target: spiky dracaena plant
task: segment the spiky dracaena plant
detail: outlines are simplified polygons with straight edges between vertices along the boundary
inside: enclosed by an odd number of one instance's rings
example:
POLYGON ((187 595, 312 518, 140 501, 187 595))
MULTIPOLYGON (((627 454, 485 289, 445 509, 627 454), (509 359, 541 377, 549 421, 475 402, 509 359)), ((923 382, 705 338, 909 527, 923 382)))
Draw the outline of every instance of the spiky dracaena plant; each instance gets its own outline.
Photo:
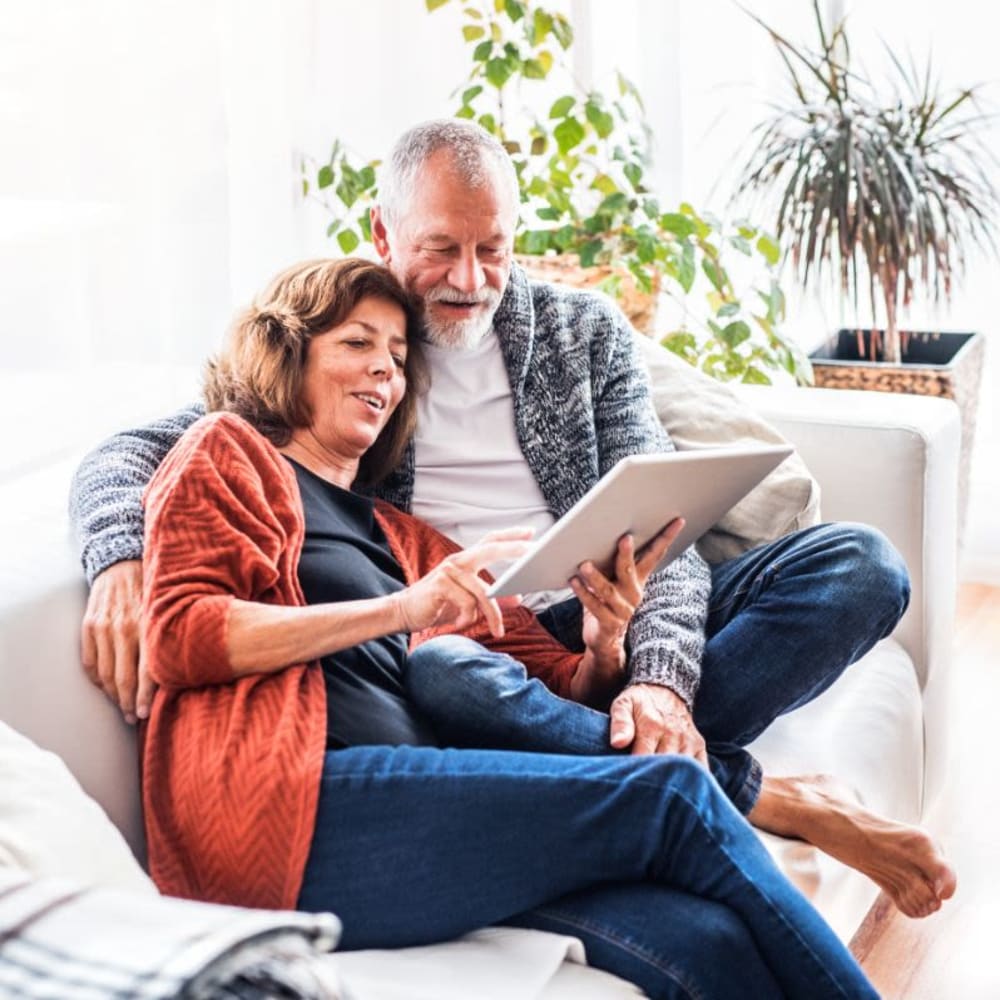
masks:
MULTIPOLYGON (((886 47, 895 72, 889 100, 881 99, 873 84, 850 69, 850 50, 843 20, 830 29, 824 25, 818 0, 812 0, 820 46, 816 51, 794 45, 750 11, 746 12, 769 33, 785 66, 794 99, 754 129, 754 148, 738 186, 737 196, 753 191, 778 208, 774 226, 804 288, 818 281, 825 263, 837 272, 841 288, 856 308, 862 291, 870 296, 873 318, 880 299, 886 320, 883 360, 900 363, 899 310, 909 305, 918 282, 934 302, 949 301, 954 279, 964 271, 966 249, 970 242, 995 250, 996 192, 982 163, 991 157, 977 135, 991 116, 978 109, 978 87, 966 88, 944 96, 929 63, 921 73, 911 60, 908 68, 886 47)), ((872 337, 872 360, 876 360, 877 338, 872 337)))

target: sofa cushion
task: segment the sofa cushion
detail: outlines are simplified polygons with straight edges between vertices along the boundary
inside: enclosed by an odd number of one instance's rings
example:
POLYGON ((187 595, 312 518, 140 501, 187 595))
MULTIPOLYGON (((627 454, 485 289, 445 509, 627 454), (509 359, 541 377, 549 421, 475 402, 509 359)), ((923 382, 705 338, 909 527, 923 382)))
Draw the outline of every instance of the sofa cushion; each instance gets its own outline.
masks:
MULTIPOLYGON (((906 822, 920 821, 924 783, 924 757, 923 704, 912 660, 894 638, 884 640, 845 672, 838 682, 810 703, 776 720, 749 748, 762 764, 765 774, 772 776, 822 774, 833 775, 841 789, 875 812, 906 822)), ((816 906, 842 939, 848 941, 879 893, 875 883, 805 843, 763 834, 762 839, 778 864, 816 906)))
MULTIPOLYGON (((703 374, 649 338, 636 334, 636 340, 650 376, 653 402, 659 418, 678 449, 699 448, 728 445, 779 444, 789 443, 782 435, 723 384, 703 374)), ((792 532, 819 522, 820 489, 798 454, 793 454, 735 506, 698 542, 697 549, 709 563, 719 562, 792 532)))
POLYGON ((0 721, 0 867, 20 869, 38 878, 58 877, 89 885, 97 885, 155 894, 155 888, 136 860, 121 834, 98 804, 85 794, 62 760, 55 754, 44 750, 6 724, 0 721))

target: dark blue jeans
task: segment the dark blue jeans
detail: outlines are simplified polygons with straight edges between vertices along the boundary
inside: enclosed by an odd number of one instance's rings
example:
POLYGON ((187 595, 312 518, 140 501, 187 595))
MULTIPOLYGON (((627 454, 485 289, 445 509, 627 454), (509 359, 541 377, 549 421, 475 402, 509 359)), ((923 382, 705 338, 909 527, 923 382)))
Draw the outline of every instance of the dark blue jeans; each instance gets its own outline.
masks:
MULTIPOLYGON (((762 733, 777 717, 808 702, 830 686, 844 670, 894 629, 909 602, 909 578, 904 562, 883 535, 865 525, 839 523, 803 530, 713 567, 701 681, 692 714, 706 742, 712 774, 744 816, 756 801, 761 779, 759 764, 743 747, 762 733)), ((538 681, 528 679, 522 666, 508 657, 481 658, 481 649, 456 643, 449 654, 462 669, 444 670, 419 658, 411 665, 407 680, 411 697, 432 721, 441 741, 447 745, 593 755, 610 753, 608 715, 556 697, 538 681)), ((540 614, 538 619, 568 648, 581 652, 581 608, 575 597, 540 614)))
MULTIPOLYGON (((445 742, 511 751, 359 747, 328 754, 314 839, 300 904, 307 909, 334 909, 345 922, 345 947, 388 947, 439 940, 494 921, 569 933, 584 939, 590 962, 634 982, 655 998, 875 997, 853 960, 818 915, 776 869, 750 828, 705 772, 685 759, 610 756, 607 715, 559 698, 525 675, 522 665, 459 637, 445 637, 426 644, 410 656, 410 692, 432 717, 445 742)), ((741 747, 778 715, 814 697, 896 624, 909 599, 905 566, 880 534, 842 524, 800 533, 715 568, 697 723, 713 747, 713 770, 740 809, 749 810, 759 785, 759 769, 741 747)), ((567 645, 579 646, 579 610, 570 602, 545 616, 567 645)))
POLYGON ((345 949, 411 946, 450 938, 486 924, 501 923, 577 935, 585 942, 589 962, 637 984, 651 997, 695 1000, 873 998, 877 996, 852 957, 813 908, 777 869, 754 833, 703 768, 687 757, 586 757, 501 751, 371 746, 327 752, 315 830, 298 906, 306 910, 332 910, 343 920, 345 949))

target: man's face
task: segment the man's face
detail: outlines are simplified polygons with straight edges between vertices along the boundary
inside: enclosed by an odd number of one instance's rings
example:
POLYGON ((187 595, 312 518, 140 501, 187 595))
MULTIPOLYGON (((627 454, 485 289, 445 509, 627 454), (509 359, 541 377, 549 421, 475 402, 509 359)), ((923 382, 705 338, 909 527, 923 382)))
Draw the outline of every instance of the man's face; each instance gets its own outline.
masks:
POLYGON ((448 151, 439 151, 428 160, 417 179, 409 204, 402 207, 392 231, 387 230, 377 207, 372 214, 372 232, 376 248, 394 275, 422 301, 427 338, 436 345, 456 349, 476 345, 488 331, 510 275, 517 207, 504 179, 495 168, 485 167, 486 184, 473 190, 451 166, 448 151))

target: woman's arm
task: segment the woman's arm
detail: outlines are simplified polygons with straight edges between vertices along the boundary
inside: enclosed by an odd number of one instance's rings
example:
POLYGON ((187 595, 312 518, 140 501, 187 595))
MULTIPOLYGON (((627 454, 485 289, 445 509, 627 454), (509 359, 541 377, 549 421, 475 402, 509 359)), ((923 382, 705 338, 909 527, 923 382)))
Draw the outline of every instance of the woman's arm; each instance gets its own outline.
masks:
POLYGON ((227 643, 230 664, 235 675, 273 671, 294 663, 310 661, 391 633, 417 631, 443 624, 467 625, 483 618, 494 635, 503 635, 502 615, 495 601, 487 597, 487 584, 477 575, 483 567, 497 561, 514 559, 522 555, 531 532, 522 528, 493 533, 469 549, 450 555, 414 584, 394 594, 377 598, 300 607, 285 607, 240 600, 231 601, 228 620, 227 643))
POLYGON ((275 671, 296 663, 307 662, 388 634, 406 631, 402 593, 371 599, 296 607, 280 606, 235 599, 230 604, 227 628, 227 651, 234 676, 275 671))

